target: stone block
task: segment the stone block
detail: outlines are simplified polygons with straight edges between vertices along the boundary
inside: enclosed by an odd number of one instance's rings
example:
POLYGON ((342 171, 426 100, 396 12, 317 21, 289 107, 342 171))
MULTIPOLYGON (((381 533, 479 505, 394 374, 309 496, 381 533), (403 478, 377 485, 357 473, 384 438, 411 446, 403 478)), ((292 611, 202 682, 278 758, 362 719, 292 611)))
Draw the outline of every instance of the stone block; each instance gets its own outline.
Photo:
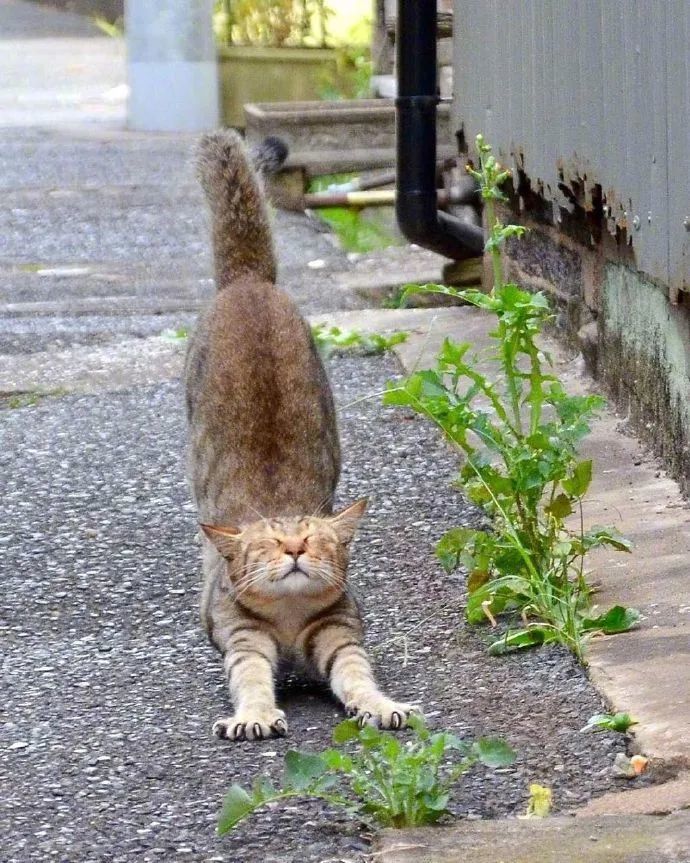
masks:
MULTIPOLYGON (((305 167, 310 175, 389 165, 395 164, 395 107, 392 99, 371 100, 321 101, 282 103, 245 104, 247 142, 256 143, 270 134, 283 138, 290 150, 287 166, 305 167)), ((450 130, 450 105, 438 105, 437 121, 438 159, 453 157, 457 152, 450 130)))

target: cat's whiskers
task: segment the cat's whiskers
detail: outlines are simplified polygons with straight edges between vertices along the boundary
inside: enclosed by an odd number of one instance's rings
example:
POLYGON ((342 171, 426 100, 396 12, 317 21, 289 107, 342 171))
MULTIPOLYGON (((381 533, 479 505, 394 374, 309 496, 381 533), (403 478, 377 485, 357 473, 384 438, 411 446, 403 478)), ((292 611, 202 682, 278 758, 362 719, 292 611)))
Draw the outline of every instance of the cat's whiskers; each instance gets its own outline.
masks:
POLYGON ((249 589, 266 580, 266 575, 263 573, 258 573, 253 576, 248 578, 243 579, 239 586, 239 592, 245 592, 249 589))
POLYGON ((240 586, 235 593, 235 597, 240 597, 250 589, 264 581, 268 580, 268 573, 265 564, 261 563, 256 565, 248 574, 243 574, 240 586))
POLYGON ((334 573, 331 568, 328 568, 322 565, 310 565, 310 575, 316 578, 319 578, 329 586, 338 587, 342 585, 342 578, 338 572, 334 573))
POLYGON ((331 498, 331 494, 327 494, 318 505, 314 511, 311 517, 318 517, 322 513, 324 508, 331 498))
POLYGON ((234 595, 234 599, 238 599, 245 595, 249 591, 259 585, 266 581, 263 579, 259 579, 253 583, 243 585, 234 595))
POLYGON ((257 580, 260 580, 268 575, 268 568, 263 564, 258 564, 250 570, 244 572, 242 578, 242 582, 250 582, 252 583, 257 580))
POLYGON ((262 514, 262 513, 249 503, 245 502, 246 507, 251 510, 264 524, 268 522, 268 518, 262 514))

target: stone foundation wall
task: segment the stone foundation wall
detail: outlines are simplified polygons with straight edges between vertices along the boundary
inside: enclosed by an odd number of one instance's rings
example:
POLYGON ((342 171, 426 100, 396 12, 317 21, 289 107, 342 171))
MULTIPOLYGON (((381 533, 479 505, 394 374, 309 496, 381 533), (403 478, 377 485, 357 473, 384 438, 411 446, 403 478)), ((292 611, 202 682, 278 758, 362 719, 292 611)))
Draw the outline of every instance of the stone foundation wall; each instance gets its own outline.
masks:
MULTIPOLYGON (((522 240, 511 242, 507 248, 506 277, 533 290, 543 290, 552 297, 556 311, 555 329, 574 346, 581 350, 589 368, 637 434, 659 455, 686 495, 690 495, 690 295, 682 294, 678 304, 670 303, 667 288, 653 283, 636 270, 627 247, 618 247, 613 238, 603 237, 600 243, 589 247, 553 226, 523 218, 530 231, 522 240)), ((503 221, 515 221, 515 214, 507 212, 502 215, 503 221)))

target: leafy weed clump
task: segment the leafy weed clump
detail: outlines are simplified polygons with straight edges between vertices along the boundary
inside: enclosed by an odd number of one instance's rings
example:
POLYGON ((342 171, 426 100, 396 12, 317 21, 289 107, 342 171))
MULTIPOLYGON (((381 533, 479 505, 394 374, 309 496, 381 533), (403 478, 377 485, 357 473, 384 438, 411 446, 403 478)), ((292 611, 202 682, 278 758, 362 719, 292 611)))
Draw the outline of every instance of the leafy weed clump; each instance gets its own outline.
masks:
POLYGON ((361 748, 353 755, 337 747, 320 753, 306 753, 290 750, 286 755, 282 787, 277 788, 265 777, 258 777, 249 792, 235 783, 226 794, 218 824, 218 832, 223 835, 256 810, 271 803, 293 797, 317 798, 344 808, 353 816, 380 826, 402 828, 434 823, 447 814, 452 784, 477 762, 492 768, 508 766, 516 759, 513 750, 501 739, 484 738, 470 743, 446 732, 430 733, 421 717, 414 715, 408 719, 414 738, 405 743, 392 734, 368 725, 360 728, 356 720, 345 720, 334 729, 333 742, 341 747, 352 742, 358 742, 361 748))
POLYGON ((382 354, 393 349, 393 347, 406 341, 408 336, 407 332, 395 332, 388 336, 378 333, 367 333, 357 330, 346 330, 333 326, 328 328, 323 324, 312 325, 312 335, 319 350, 323 356, 328 357, 336 353, 358 353, 362 355, 375 355, 382 354))
POLYGON ((585 577, 584 560, 589 551, 604 546, 627 552, 631 544, 612 527, 585 528, 581 505, 592 478, 592 461, 579 458, 578 447, 605 401, 598 395, 569 395, 553 372, 551 359, 539 348, 538 337, 551 314, 547 298, 503 281, 501 248, 508 238, 522 236, 524 227, 499 223, 494 202, 505 199, 499 187, 509 176, 496 161, 489 146, 478 136, 479 170, 469 170, 480 185, 490 231, 485 250, 491 254, 494 287, 488 295, 474 289, 460 290, 438 285, 408 286, 407 291, 452 294, 496 317, 496 325, 491 335, 496 349, 487 357, 473 356, 471 344, 444 341, 435 370, 418 371, 400 382, 390 383, 384 398, 386 404, 406 406, 432 419, 465 456, 459 480, 470 500, 482 508, 490 521, 486 529, 452 528, 440 541, 436 552, 448 572, 462 564, 469 571, 467 618, 475 624, 509 611, 521 613, 522 627, 509 630, 489 647, 492 653, 499 654, 549 642, 565 643, 581 661, 585 639, 596 632, 614 633, 629 629, 640 618, 636 611, 618 606, 599 616, 592 615, 591 590, 585 577))

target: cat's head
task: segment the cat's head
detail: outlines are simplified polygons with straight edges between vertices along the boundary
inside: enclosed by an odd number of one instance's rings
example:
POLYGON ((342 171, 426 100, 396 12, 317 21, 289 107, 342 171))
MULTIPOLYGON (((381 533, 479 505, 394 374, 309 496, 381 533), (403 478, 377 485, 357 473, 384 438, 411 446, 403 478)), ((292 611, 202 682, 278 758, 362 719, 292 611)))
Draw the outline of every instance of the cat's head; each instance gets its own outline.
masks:
POLYGON ((297 594, 317 594, 340 591, 344 588, 349 557, 348 549, 367 504, 367 500, 360 500, 332 516, 314 516, 275 518, 258 520, 242 528, 227 526, 200 525, 204 532, 228 563, 228 573, 238 596, 244 593, 274 596, 297 594))

